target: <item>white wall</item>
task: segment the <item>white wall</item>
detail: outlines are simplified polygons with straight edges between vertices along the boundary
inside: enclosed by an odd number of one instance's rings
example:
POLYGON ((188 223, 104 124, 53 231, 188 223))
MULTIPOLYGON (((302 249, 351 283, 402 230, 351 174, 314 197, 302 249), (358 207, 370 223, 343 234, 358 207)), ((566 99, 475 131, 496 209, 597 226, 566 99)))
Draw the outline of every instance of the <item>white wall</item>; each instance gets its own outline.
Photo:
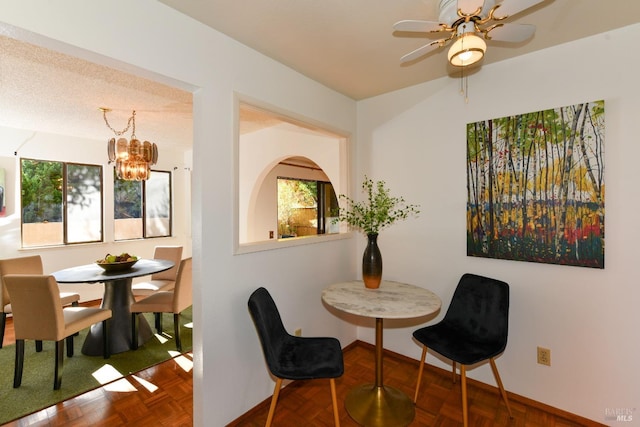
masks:
POLYGON ((239 244, 268 240, 269 231, 274 231, 277 237, 277 184, 276 179, 278 175, 274 169, 278 163, 290 157, 303 156, 315 162, 323 171, 312 174, 298 172, 288 175, 281 171, 280 176, 322 180, 329 179, 339 194, 341 187, 346 192, 346 185, 341 178, 344 174, 341 170, 341 147, 346 144, 345 139, 315 134, 301 128, 294 128, 288 125, 267 128, 241 136, 239 143, 239 244))
MULTIPOLYGON (((640 288, 636 282, 637 244, 640 238, 637 216, 640 206, 638 194, 640 148, 637 121, 640 92, 637 74, 640 58, 624 53, 634 51, 640 36, 640 25, 633 26, 484 67, 469 78, 469 104, 459 93, 459 79, 447 78, 359 102, 358 126, 361 173, 368 172, 373 179, 384 179, 409 202, 422 204, 421 218, 408 221, 383 232, 378 241, 384 258, 384 277, 422 285, 435 291, 443 300, 442 317, 462 273, 472 272, 506 280, 511 286, 510 332, 507 350, 497 361, 506 388, 515 393, 603 423, 606 408, 637 408, 640 397, 640 374, 635 367, 640 356, 640 342, 637 331, 640 324, 640 288), (606 130, 605 151, 606 173, 606 251, 605 270, 467 257, 465 236, 466 182, 466 123, 539 110, 605 99, 606 130), (551 348, 551 368, 536 364, 537 345, 551 348)), ((409 338, 414 326, 385 330, 385 347, 417 359, 421 348, 409 338)), ((490 384, 495 384, 488 364, 471 371, 470 376, 490 384)), ((360 328, 359 337, 373 343, 372 329, 360 328)), ((427 362, 448 367, 431 355, 427 362)))
MULTIPOLYGON (((633 368, 639 354, 637 335, 639 292, 633 278, 638 232, 636 225, 638 169, 634 163, 639 154, 634 124, 639 88, 635 80, 638 58, 622 55, 640 36, 638 25, 487 67, 470 78, 470 101, 467 105, 458 94, 459 81, 447 78, 357 103, 358 134, 356 130, 356 103, 151 0, 98 2, 78 0, 15 0, 2 2, 0 21, 46 36, 36 38, 39 43, 94 60, 112 58, 108 65, 155 73, 194 86, 194 132, 192 214, 194 269, 194 356, 194 425, 224 425, 272 394, 272 387, 246 307, 247 296, 258 286, 266 286, 278 302, 286 324, 310 334, 332 334, 346 344, 355 338, 355 327, 330 315, 320 302, 320 293, 325 284, 357 276, 364 237, 233 256, 233 105, 236 92, 316 120, 352 135, 357 143, 354 178, 359 180, 367 172, 373 179, 384 179, 410 202, 423 205, 422 217, 396 225, 380 236, 386 278, 406 281, 430 288, 442 297, 445 308, 459 276, 467 270, 507 280, 512 286, 511 332, 508 350, 497 360, 508 390, 602 422, 605 407, 638 407, 638 373, 633 368), (465 123, 473 121, 605 98, 607 119, 607 238, 605 271, 465 257, 465 123), (552 348, 552 368, 535 365, 535 346, 552 348)), ((418 358, 420 348, 410 340, 410 333, 417 325, 401 328, 389 321, 385 336, 385 347, 418 358)), ((484 365, 472 371, 470 375, 492 385, 490 371, 484 365)), ((360 338, 373 342, 370 327, 359 329, 360 338)), ((23 31, 10 31, 15 38, 27 37, 23 31)))
MULTIPOLYGON (((287 111, 292 111, 350 135, 355 135, 356 103, 153 0, 94 2, 79 0, 16 0, 2 2, 0 21, 47 37, 35 37, 39 43, 79 56, 107 62, 113 67, 146 72, 164 76, 194 88, 194 139, 192 181, 192 220, 194 271, 194 425, 218 426, 226 424, 272 394, 273 383, 267 373, 255 331, 247 310, 247 298, 257 286, 266 286, 279 304, 284 321, 293 328, 301 327, 308 334, 333 334, 347 344, 355 339, 355 327, 337 320, 321 305, 320 292, 327 284, 353 277, 357 266, 353 239, 332 240, 322 243, 233 256, 234 150, 234 106, 235 92, 287 111), (282 269, 283 260, 289 268, 282 269)), ((17 38, 30 36, 18 30, 9 30, 17 38)))

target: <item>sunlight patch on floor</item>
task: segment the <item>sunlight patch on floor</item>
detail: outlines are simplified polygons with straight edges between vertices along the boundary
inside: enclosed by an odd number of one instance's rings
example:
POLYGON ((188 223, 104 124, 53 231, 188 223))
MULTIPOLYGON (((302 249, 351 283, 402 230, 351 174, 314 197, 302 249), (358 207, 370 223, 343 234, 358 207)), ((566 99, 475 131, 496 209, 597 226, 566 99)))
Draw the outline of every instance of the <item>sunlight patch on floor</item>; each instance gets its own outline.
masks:
POLYGON ((176 351, 169 351, 169 353, 178 366, 182 368, 185 372, 190 372, 193 368, 193 361, 184 355, 176 351))
POLYGON ((142 378, 132 374, 132 378, 136 380, 139 384, 152 393, 156 391, 159 388, 150 382, 142 378))
POLYGON ((111 365, 106 364, 92 374, 92 375, 101 385, 105 385, 104 389, 108 391, 117 392, 127 392, 138 391, 129 381, 125 379, 123 374, 122 374, 111 365))
POLYGON ((124 378, 117 381, 108 384, 104 386, 105 391, 118 392, 135 392, 139 391, 126 379, 124 378))
POLYGON ((156 334, 158 333, 154 334, 155 338, 162 344, 166 343, 169 339, 173 338, 172 337, 164 333, 160 334, 156 334))
POLYGON ((101 384, 105 384, 107 383, 123 377, 123 375, 110 364, 105 364, 91 375, 101 384))

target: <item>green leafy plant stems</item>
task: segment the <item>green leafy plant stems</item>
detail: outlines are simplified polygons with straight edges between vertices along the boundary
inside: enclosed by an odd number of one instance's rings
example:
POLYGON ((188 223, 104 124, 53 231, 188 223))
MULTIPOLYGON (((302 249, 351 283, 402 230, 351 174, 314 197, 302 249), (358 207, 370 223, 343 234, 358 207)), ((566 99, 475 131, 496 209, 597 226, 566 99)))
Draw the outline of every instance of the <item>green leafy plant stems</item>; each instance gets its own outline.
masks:
POLYGON ((407 204, 403 197, 396 197, 392 196, 384 181, 380 180, 375 182, 366 176, 362 184, 362 190, 367 196, 366 200, 360 201, 356 201, 343 194, 339 194, 339 199, 344 201, 346 206, 339 209, 338 214, 334 222, 344 222, 353 228, 359 229, 366 234, 376 234, 398 221, 406 219, 410 216, 417 216, 420 212, 420 205, 407 204))

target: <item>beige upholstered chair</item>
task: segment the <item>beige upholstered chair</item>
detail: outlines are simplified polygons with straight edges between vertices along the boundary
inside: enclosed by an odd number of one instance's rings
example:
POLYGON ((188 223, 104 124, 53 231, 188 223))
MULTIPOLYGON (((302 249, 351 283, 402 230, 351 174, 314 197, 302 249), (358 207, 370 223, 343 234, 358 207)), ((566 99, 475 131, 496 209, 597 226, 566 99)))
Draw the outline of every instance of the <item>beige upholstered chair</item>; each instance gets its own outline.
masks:
MULTIPOLYGON (((162 313, 174 313, 174 331, 177 350, 181 352, 182 350, 180 335, 180 313, 192 305, 192 258, 186 258, 180 262, 175 284, 173 291, 159 291, 131 305, 130 310, 132 314, 132 337, 137 337, 137 318, 140 313, 155 313, 156 317, 156 330, 160 335, 162 332, 162 313)), ((134 339, 132 348, 137 349, 138 345, 137 340, 134 339)))
POLYGON ((61 385, 65 340, 67 344, 67 356, 72 357, 74 352, 73 343, 74 334, 98 322, 103 322, 103 355, 106 360, 110 355, 108 334, 109 320, 113 314, 110 309, 83 307, 71 307, 63 308, 59 292, 58 284, 53 276, 45 275, 18 275, 10 274, 3 277, 5 285, 12 301, 16 346, 16 350, 13 387, 17 389, 21 385, 24 362, 24 351, 25 339, 55 341, 54 390, 58 390, 61 385))
POLYGON ((152 275, 151 280, 132 284, 132 291, 134 296, 147 296, 159 291, 169 291, 174 288, 176 279, 177 272, 182 256, 183 246, 157 246, 154 251, 154 259, 160 259, 173 261, 175 266, 168 270, 152 275))
MULTIPOLYGON (((40 255, 31 256, 7 259, 0 260, 0 306, 2 309, 2 313, 0 317, 0 348, 2 348, 7 315, 12 313, 12 307, 11 300, 4 286, 4 276, 8 274, 34 274, 43 275, 43 267, 40 255)), ((78 293, 68 292, 60 292, 60 298, 63 306, 70 304, 77 307, 80 296, 78 293)), ((37 351, 41 351, 41 342, 36 342, 37 351)))

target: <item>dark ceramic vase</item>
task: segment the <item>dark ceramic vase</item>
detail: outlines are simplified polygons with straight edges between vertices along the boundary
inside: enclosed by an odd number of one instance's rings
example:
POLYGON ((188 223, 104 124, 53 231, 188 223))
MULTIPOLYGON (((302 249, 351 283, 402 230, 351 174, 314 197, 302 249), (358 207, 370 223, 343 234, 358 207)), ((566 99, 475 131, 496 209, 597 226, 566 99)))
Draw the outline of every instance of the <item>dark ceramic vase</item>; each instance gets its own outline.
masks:
POLYGON ((382 258, 381 253, 377 244, 378 233, 372 233, 367 235, 368 239, 367 245, 363 256, 362 271, 363 281, 366 288, 377 289, 380 285, 382 274, 382 258))

